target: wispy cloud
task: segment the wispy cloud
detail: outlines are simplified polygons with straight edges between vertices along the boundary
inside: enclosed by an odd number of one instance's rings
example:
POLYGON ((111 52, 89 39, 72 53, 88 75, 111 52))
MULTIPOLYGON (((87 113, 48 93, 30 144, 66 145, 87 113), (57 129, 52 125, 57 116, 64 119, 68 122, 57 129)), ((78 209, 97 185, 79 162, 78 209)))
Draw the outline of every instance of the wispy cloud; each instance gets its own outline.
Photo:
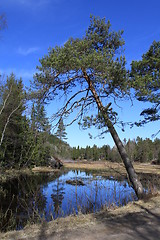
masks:
POLYGON ((39 49, 38 47, 34 47, 26 48, 27 49, 20 47, 19 47, 17 51, 18 54, 26 56, 33 53, 37 52, 39 49))
POLYGON ((33 0, 14 0, 14 2, 17 1, 17 3, 27 6, 40 6, 48 4, 50 1, 51 0, 41 0, 37 1, 33 0))
POLYGON ((6 5, 10 4, 19 5, 27 7, 39 7, 47 4, 51 2, 58 2, 58 0, 37 0, 39 1, 33 0, 6 0, 8 1, 4 0, 1 0, 1 4, 8 4, 6 5))
POLYGON ((6 76, 8 76, 13 73, 18 78, 22 78, 22 79, 24 82, 32 79, 34 74, 35 74, 35 71, 37 70, 33 69, 23 69, 11 68, 7 68, 5 69, 0 69, 0 74, 5 77, 6 76))

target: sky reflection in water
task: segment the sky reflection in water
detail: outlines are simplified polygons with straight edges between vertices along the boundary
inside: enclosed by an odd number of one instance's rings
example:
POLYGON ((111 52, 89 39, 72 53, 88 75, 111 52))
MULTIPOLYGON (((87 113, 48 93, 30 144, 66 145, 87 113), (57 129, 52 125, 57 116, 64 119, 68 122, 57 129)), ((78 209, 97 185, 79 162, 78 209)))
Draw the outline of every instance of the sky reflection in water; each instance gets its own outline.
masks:
POLYGON ((80 211, 84 213, 97 211, 104 206, 110 207, 112 205, 124 205, 130 201, 137 198, 136 197, 133 190, 128 184, 127 181, 117 181, 112 178, 106 179, 100 176, 93 177, 91 173, 87 173, 83 171, 70 171, 67 173, 62 175, 57 179, 51 182, 47 186, 43 188, 43 194, 45 195, 47 202, 45 211, 47 220, 50 220, 50 218, 55 218, 58 216, 64 216, 69 214, 76 213, 80 211), (85 185, 83 186, 74 186, 65 182, 68 180, 76 180, 82 180, 85 185))

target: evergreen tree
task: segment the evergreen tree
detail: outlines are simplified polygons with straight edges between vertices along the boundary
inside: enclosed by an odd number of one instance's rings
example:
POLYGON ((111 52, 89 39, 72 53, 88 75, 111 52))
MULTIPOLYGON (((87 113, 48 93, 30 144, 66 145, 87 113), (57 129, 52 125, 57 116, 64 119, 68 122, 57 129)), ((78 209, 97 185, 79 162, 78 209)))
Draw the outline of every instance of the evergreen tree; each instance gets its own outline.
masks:
POLYGON ((30 161, 32 164, 41 165, 47 165, 50 158, 50 148, 48 144, 47 143, 50 132, 50 127, 48 119, 46 116, 46 113, 43 105, 40 104, 40 102, 37 103, 32 105, 31 120, 31 132, 32 144, 32 148, 30 161))
POLYGON ((56 47, 50 50, 48 55, 41 59, 40 63, 39 72, 35 75, 34 82, 35 88, 38 89, 38 97, 40 97, 44 100, 50 100, 60 96, 60 98, 65 95, 67 98, 62 108, 55 113, 55 118, 71 115, 75 109, 77 114, 70 124, 77 120, 78 120, 81 125, 85 119, 90 120, 85 122, 86 127, 93 125, 99 128, 105 128, 104 132, 109 131, 113 138, 125 166, 131 183, 136 193, 139 198, 143 197, 143 187, 136 174, 132 164, 120 139, 114 127, 114 123, 116 122, 116 114, 111 107, 111 97, 116 101, 125 97, 128 93, 128 75, 125 66, 126 63, 125 58, 122 53, 124 42, 122 35, 123 31, 116 32, 111 30, 111 25, 109 21, 105 24, 105 19, 91 17, 90 21, 90 25, 84 37, 75 39, 71 38, 61 47, 56 47), (98 115, 88 117, 87 114, 91 106, 97 108, 98 115))
MULTIPOLYGON (((158 159, 158 155, 160 150, 160 139, 156 138, 154 141, 153 146, 154 144, 154 153, 153 160, 156 159, 158 159)), ((160 163, 160 162, 159 161, 159 163, 160 163)))
POLYGON ((68 140, 67 139, 67 135, 65 127, 63 121, 63 119, 60 119, 60 123, 59 121, 58 128, 56 134, 55 134, 58 139, 59 139, 59 143, 60 155, 63 156, 64 156, 64 151, 62 150, 64 150, 62 145, 62 141, 68 140))
POLYGON ((154 41, 147 52, 142 56, 142 60, 138 61, 132 61, 131 67, 132 65, 131 74, 132 86, 135 90, 135 96, 137 99, 139 101, 151 103, 151 107, 146 109, 142 111, 140 115, 143 116, 143 120, 139 121, 136 125, 140 126, 152 121, 156 121, 160 120, 160 41, 154 41))
POLYGON ((36 104, 33 103, 32 107, 31 118, 31 127, 34 132, 45 132, 50 133, 50 130, 51 126, 49 124, 48 117, 47 119, 46 114, 44 106, 39 102, 36 104))
POLYGON ((99 160, 99 153, 96 145, 94 143, 93 148, 93 159, 94 161, 99 160))
POLYGON ((55 135, 62 141, 63 139, 63 141, 66 140, 67 140, 67 135, 65 127, 63 121, 63 119, 61 119, 58 125, 58 127, 57 131, 55 135))
POLYGON ((93 156, 91 147, 90 146, 86 146, 85 151, 85 153, 84 158, 88 160, 91 160, 93 156))
POLYGON ((23 113, 25 109, 24 94, 22 80, 16 80, 15 76, 12 74, 9 78, 8 76, 6 83, 4 87, 4 90, 2 98, 1 110, 0 121, 0 126, 1 146, 0 150, 1 154, 0 158, 1 164, 3 163, 5 165, 12 166, 19 163, 21 150, 22 146, 22 142, 24 126, 24 118, 23 113))
POLYGON ((73 160, 77 160, 77 154, 76 147, 73 147, 72 150, 72 158, 73 160))
POLYGON ((135 161, 144 162, 151 162, 152 159, 153 161, 154 146, 153 142, 149 139, 147 137, 144 141, 142 138, 138 137, 137 136, 136 143, 135 151, 134 158, 135 156, 135 161))
POLYGON ((19 167, 37 165, 47 165, 50 157, 50 149, 47 144, 47 140, 50 130, 50 126, 43 106, 36 105, 36 107, 32 106, 31 120, 27 119, 24 113, 25 107, 25 93, 23 87, 22 80, 17 80, 13 74, 7 78, 5 85, 1 85, 2 93, 1 91, 0 112, 0 165, 8 168, 13 167, 19 167))

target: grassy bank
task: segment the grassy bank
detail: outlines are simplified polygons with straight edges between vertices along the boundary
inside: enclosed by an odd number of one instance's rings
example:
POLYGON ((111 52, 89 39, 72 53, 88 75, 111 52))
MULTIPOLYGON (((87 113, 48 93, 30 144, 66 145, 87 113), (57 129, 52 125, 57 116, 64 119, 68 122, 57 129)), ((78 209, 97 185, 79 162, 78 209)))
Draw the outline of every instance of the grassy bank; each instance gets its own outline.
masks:
MULTIPOLYGON (((24 230, 19 231, 15 231, 4 233, 0 233, 0 239, 5 240, 13 239, 16 240, 22 239, 26 240, 37 239, 37 240, 42 239, 61 239, 57 237, 61 236, 59 235, 65 236, 65 232, 79 231, 77 230, 81 228, 83 232, 85 229, 89 229, 93 227, 101 230, 101 225, 99 224, 108 221, 112 223, 112 228, 114 232, 114 222, 118 223, 123 225, 122 219, 129 215, 133 216, 133 221, 135 216, 139 212, 141 217, 145 217, 146 223, 149 222, 149 218, 146 218, 146 213, 150 212, 150 209, 157 209, 157 211, 160 211, 160 194, 152 198, 147 201, 139 201, 130 203, 126 206, 119 208, 105 209, 99 212, 85 215, 79 214, 75 216, 69 216, 65 218, 60 218, 47 223, 47 222, 42 221, 42 223, 37 225, 35 224, 26 226, 24 230)), ((106 234, 106 232, 103 233, 106 234)))
MULTIPOLYGON (((123 164, 124 163, 117 163, 105 161, 97 161, 92 162, 82 161, 77 161, 73 162, 68 162, 64 163, 64 167, 66 168, 73 169, 78 169, 91 170, 95 170, 103 172, 108 173, 113 176, 113 175, 117 174, 122 175, 126 175, 126 170, 123 164)), ((155 174, 160 175, 160 166, 158 165, 154 165, 143 163, 133 163, 135 169, 137 173, 155 174)))
POLYGON ((21 175, 31 175, 32 173, 32 171, 30 169, 26 168, 25 169, 15 170, 17 169, 2 170, 0 172, 0 182, 3 182, 1 183, 17 178, 21 175))
MULTIPOLYGON (((67 169, 76 169, 97 171, 101 172, 101 175, 110 176, 126 176, 126 171, 124 166, 123 163, 113 163, 105 161, 95 161, 93 162, 89 161, 77 161, 73 162, 64 162, 64 168, 67 169)), ((24 174, 30 175, 34 173, 42 173, 57 172, 61 171, 58 169, 54 169, 50 167, 35 167, 31 169, 26 168, 18 170, 14 169, 6 170, 0 170, 0 182, 4 182, 13 178, 16 178, 21 175, 24 174)), ((134 167, 137 173, 141 173, 150 174, 160 175, 160 167, 159 165, 155 165, 138 163, 134 163, 134 167)))
POLYGON ((60 171, 59 169, 54 169, 50 167, 35 167, 31 169, 27 168, 25 168, 18 170, 15 169, 3 170, 0 171, 0 181, 1 183, 17 178, 22 175, 27 175, 29 176, 34 174, 35 173, 54 173, 54 172, 56 173, 60 171))

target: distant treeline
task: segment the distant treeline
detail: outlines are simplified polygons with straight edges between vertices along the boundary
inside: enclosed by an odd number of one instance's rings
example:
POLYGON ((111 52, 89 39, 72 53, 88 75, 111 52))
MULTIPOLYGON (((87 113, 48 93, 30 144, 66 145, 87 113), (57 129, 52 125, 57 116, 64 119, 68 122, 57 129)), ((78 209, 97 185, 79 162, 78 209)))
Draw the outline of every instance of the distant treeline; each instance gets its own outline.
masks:
MULTIPOLYGON (((137 137, 137 139, 131 140, 126 141, 126 139, 124 139, 123 143, 128 154, 131 160, 132 161, 143 162, 147 162, 156 161, 160 163, 160 139, 156 138, 153 142, 151 139, 147 138, 145 140, 141 139, 143 138, 137 137)), ((94 160, 92 161, 101 160, 106 160, 114 162, 118 162, 121 161, 117 148, 114 146, 112 149, 109 145, 105 145, 101 147, 97 147, 95 144, 93 147, 87 146, 86 148, 74 147, 72 150, 72 159, 76 160, 79 159, 94 160)))

